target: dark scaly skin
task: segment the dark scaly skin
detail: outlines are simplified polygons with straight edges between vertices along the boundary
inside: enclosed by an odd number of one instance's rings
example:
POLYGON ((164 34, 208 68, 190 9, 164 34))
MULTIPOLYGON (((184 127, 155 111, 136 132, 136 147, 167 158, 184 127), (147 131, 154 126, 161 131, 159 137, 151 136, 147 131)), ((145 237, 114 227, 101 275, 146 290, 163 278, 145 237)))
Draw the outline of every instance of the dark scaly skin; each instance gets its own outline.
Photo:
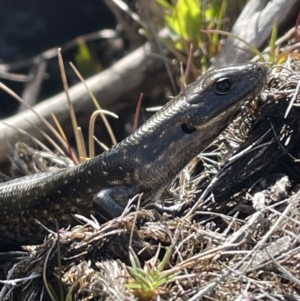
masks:
POLYGON ((158 197, 160 193, 189 162, 200 152, 211 143, 232 120, 244 102, 254 98, 260 91, 266 82, 267 69, 261 65, 249 63, 222 68, 217 70, 209 71, 174 98, 135 132, 108 151, 80 165, 55 172, 45 173, 19 178, 15 180, 0 184, 0 242, 40 243, 44 234, 41 227, 36 224, 34 218, 51 228, 55 230, 54 222, 56 218, 61 226, 66 226, 74 222, 72 215, 76 213, 87 216, 91 214, 108 218, 119 216, 130 198, 143 191, 142 206, 158 197))

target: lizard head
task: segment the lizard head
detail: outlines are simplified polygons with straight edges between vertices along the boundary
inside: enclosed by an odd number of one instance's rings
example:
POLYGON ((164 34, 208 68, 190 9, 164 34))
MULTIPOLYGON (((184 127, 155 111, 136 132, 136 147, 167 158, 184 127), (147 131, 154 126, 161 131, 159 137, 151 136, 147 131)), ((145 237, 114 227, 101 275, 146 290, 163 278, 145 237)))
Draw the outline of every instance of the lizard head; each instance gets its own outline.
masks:
POLYGON ((195 127, 200 129, 213 122, 216 117, 220 120, 228 119, 223 115, 228 115, 228 118, 232 118, 232 115, 237 112, 242 102, 253 99, 259 92, 266 83, 268 68, 262 65, 251 63, 246 64, 240 64, 227 67, 216 70, 211 70, 204 74, 201 78, 190 85, 181 93, 182 100, 186 103, 187 108, 185 117, 188 122, 184 125, 191 130, 195 127))

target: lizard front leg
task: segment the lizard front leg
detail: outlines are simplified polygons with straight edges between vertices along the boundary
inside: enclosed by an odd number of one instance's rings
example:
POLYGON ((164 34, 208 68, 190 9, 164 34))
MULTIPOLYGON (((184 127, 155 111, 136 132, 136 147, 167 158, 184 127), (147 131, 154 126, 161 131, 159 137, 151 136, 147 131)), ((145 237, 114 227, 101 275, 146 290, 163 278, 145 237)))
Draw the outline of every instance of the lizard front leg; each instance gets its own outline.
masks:
POLYGON ((140 192, 137 186, 130 186, 132 187, 124 186, 118 186, 114 187, 108 188, 103 189, 97 194, 93 197, 93 205, 99 215, 100 215, 106 220, 114 218, 120 216, 123 212, 127 204, 129 199, 140 193, 140 192))

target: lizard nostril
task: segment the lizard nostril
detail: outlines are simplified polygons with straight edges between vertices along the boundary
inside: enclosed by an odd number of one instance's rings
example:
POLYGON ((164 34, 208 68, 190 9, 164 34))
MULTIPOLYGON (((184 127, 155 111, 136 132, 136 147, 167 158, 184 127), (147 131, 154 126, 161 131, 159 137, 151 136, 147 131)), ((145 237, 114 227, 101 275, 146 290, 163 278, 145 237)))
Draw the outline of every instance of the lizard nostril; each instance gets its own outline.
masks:
POLYGON ((266 74, 267 73, 269 68, 267 66, 261 65, 255 65, 256 69, 256 71, 262 74, 266 74))
POLYGON ((263 72, 263 71, 262 67, 258 65, 256 69, 257 69, 258 72, 263 72))

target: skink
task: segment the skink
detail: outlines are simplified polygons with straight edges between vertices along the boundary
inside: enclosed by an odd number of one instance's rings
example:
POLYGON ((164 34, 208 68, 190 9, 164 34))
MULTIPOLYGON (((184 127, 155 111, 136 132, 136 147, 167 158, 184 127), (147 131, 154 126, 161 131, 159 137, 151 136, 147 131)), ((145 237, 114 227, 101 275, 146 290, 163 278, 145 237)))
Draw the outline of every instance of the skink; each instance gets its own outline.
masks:
POLYGON ((266 82, 267 68, 259 64, 247 63, 209 71, 198 80, 188 86, 176 97, 171 100, 158 112, 131 135, 109 150, 82 164, 54 172, 41 173, 36 175, 23 177, 0 184, 0 242, 36 243, 41 242, 44 234, 42 228, 36 224, 35 218, 51 229, 55 229, 56 218, 61 226, 66 226, 75 223, 72 214, 76 213, 88 216, 91 214, 109 219, 120 216, 129 199, 138 194, 143 192, 142 206, 157 199, 162 191, 167 187, 174 178, 194 157, 211 143, 232 120, 239 110, 243 103, 254 98, 260 91, 266 82))

